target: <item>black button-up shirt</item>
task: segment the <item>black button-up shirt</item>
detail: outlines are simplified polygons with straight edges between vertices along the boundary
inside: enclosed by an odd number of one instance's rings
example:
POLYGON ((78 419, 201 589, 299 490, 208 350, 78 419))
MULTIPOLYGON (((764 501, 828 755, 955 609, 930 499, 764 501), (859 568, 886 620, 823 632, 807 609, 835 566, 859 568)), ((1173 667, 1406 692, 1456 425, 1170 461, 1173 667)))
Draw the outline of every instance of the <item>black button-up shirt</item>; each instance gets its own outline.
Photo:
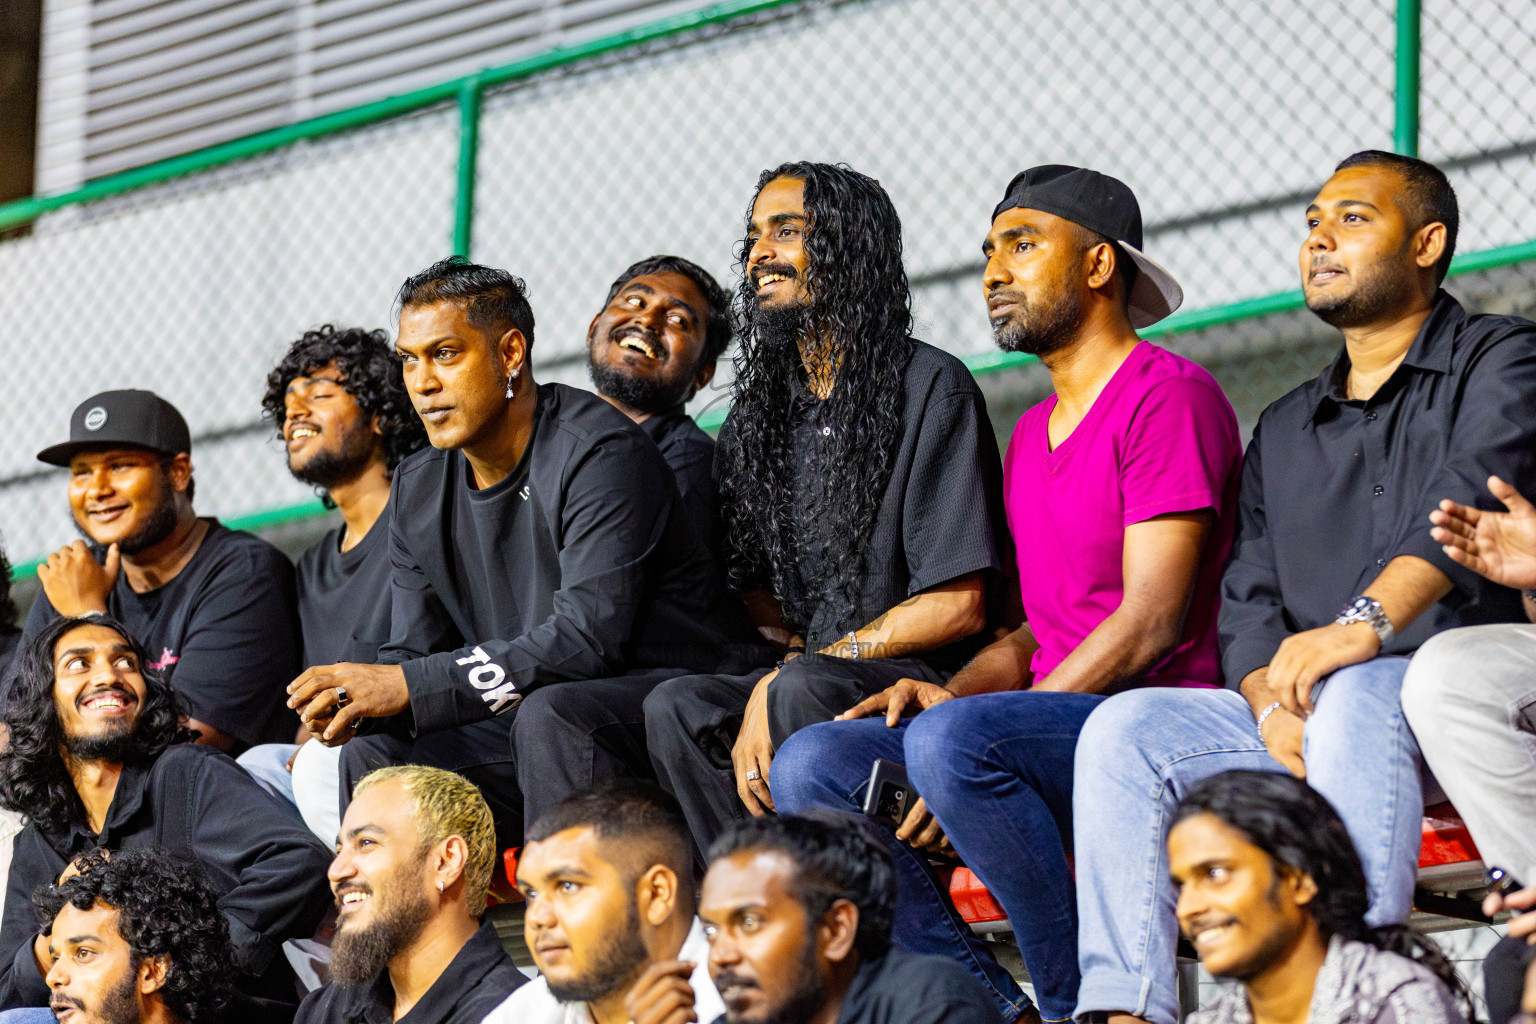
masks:
MULTIPOLYGON (((400 1018, 398 1024, 478 1024, 527 979, 505 953, 492 923, 487 918, 410 1011, 400 1018)), ((371 984, 347 990, 330 984, 309 994, 300 1007, 294 1024, 394 1024, 395 994, 386 968, 371 984)))
POLYGON ((650 416, 638 425, 655 442, 675 477, 682 501, 682 507, 711 554, 719 565, 719 537, 718 502, 713 473, 715 440, 680 408, 650 416))
MULTIPOLYGON (((865 548, 863 579, 853 609, 835 597, 821 574, 831 521, 823 511, 825 494, 844 485, 841 467, 828 458, 833 425, 825 419, 825 405, 797 378, 792 385, 791 460, 800 470, 794 485, 797 565, 784 575, 793 602, 809 606, 809 621, 791 623, 813 652, 866 625, 919 592, 979 571, 986 575, 988 630, 921 655, 924 661, 944 671, 956 671, 986 643, 1004 608, 1004 588, 1013 555, 1003 504, 1001 461, 982 393, 967 368, 954 356, 917 341, 904 374, 900 435, 890 477, 865 548)), ((716 474, 733 471, 734 411, 720 430, 716 474)))
POLYGON ((1482 508, 1503 508, 1486 490, 1488 476, 1497 475, 1518 487, 1536 486, 1536 324, 1517 317, 1469 314, 1443 290, 1402 363, 1369 400, 1346 398, 1350 361, 1345 348, 1325 373, 1275 402, 1262 413, 1244 461, 1234 550, 1223 577, 1219 626, 1225 682, 1234 689, 1249 672, 1267 665, 1287 635, 1326 625, 1398 555, 1412 555, 1427 560, 1453 580, 1453 591, 1413 622, 1402 624, 1383 654, 1409 654, 1436 632, 1467 624, 1525 620, 1518 592, 1494 584, 1450 560, 1430 535, 1429 514, 1442 498, 1482 508))

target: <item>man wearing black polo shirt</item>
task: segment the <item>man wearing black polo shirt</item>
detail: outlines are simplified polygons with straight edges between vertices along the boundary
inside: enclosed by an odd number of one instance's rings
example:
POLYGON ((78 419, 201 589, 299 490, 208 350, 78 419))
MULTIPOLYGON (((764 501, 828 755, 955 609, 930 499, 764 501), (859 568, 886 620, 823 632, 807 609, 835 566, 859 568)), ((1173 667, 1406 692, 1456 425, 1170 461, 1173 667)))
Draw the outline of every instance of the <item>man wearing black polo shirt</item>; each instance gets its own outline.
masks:
POLYGON ((713 379, 719 358, 731 341, 730 296, 707 271, 687 260, 673 256, 654 256, 631 265, 612 283, 604 309, 592 321, 588 334, 589 373, 599 394, 640 426, 656 443, 674 474, 687 513, 712 553, 718 550, 718 513, 713 471, 715 443, 683 410, 687 402, 713 379))
POLYGON ((126 390, 101 393, 80 404, 71 417, 70 439, 39 452, 39 461, 70 469, 69 502, 77 527, 85 537, 51 555, 38 571, 43 590, 33 605, 24 634, 28 640, 60 616, 107 614, 122 622, 151 652, 152 666, 183 696, 200 741, 236 753, 255 743, 291 740, 298 722, 283 708, 283 688, 299 668, 300 646, 291 562, 269 543, 195 514, 190 435, 184 418, 169 402, 148 391, 126 390))
POLYGON ((761 629, 788 647, 780 668, 741 676, 676 679, 661 686, 647 701, 647 733, 658 776, 679 801, 701 851, 733 820, 772 810, 769 767, 775 747, 803 725, 828 720, 906 676, 941 684, 985 644, 1002 618, 1002 581, 1010 549, 1002 510, 1000 460, 980 390, 959 360, 910 337, 910 300, 901 255, 900 219, 879 182, 848 168, 801 162, 763 173, 747 227, 742 294, 746 314, 731 413, 721 431, 716 464, 727 566, 761 629))
POLYGON ((1441 499, 1487 509, 1486 479, 1530 480, 1536 464, 1536 324, 1512 316, 1470 315, 1440 287, 1452 258, 1459 218, 1455 194, 1441 170, 1415 159, 1370 150, 1343 160, 1308 208, 1299 265, 1308 308, 1344 334, 1344 348, 1328 370, 1265 409, 1243 464, 1233 551, 1224 572, 1218 627, 1226 690, 1141 689, 1113 696, 1090 715, 1077 746, 1073 811, 1082 978, 1077 1017, 1172 1024, 1176 1017, 1174 893, 1160 848, 1177 799, 1205 778, 1232 768, 1292 773, 1305 779, 1337 809, 1359 851, 1371 894, 1370 925, 1401 924, 1410 912, 1421 836, 1423 762, 1399 701, 1409 655, 1433 635, 1454 626, 1521 618, 1520 594, 1476 575, 1444 552, 1426 527, 1441 499))
POLYGON ((681 508, 675 481, 656 447, 633 422, 595 395, 560 385, 535 385, 528 364, 534 320, 520 281, 510 274, 455 258, 435 264, 401 286, 399 339, 405 382, 433 447, 406 460, 395 472, 391 532, 393 626, 379 665, 346 663, 310 669, 290 685, 290 702, 327 742, 345 741, 363 718, 391 718, 382 734, 353 738, 342 758, 343 793, 369 769, 407 760, 460 771, 479 783, 491 805, 503 845, 517 845, 524 813, 534 817, 565 796, 613 775, 646 774, 641 703, 656 682, 695 670, 745 670, 765 658, 742 614, 736 617, 706 549, 681 508))
MULTIPOLYGON (((324 503, 338 510, 343 521, 303 554, 297 566, 298 612, 303 636, 303 666, 375 661, 390 632, 389 498, 392 473, 401 460, 426 445, 425 433, 406 392, 399 363, 383 331, 323 326, 299 337, 268 376, 262 414, 275 424, 284 444, 289 470, 296 478, 315 487, 324 503)), ((238 762, 276 794, 298 804, 311 828, 327 842, 334 838, 338 824, 336 790, 338 750, 307 742, 301 749, 292 744, 266 744, 244 753, 238 762)))

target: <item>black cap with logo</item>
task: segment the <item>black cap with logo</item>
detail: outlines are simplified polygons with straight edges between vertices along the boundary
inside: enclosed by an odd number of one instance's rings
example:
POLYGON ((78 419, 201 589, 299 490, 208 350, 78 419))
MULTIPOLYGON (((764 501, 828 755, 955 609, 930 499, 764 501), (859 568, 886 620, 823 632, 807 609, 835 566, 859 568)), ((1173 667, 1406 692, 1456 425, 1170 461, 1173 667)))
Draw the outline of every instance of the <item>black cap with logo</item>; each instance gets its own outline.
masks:
POLYGON ((141 390, 119 390, 100 393, 82 402, 72 413, 69 440, 46 448, 37 454, 39 461, 66 468, 74 455, 84 450, 120 447, 143 448, 170 455, 191 451, 191 437, 186 421, 176 408, 153 392, 141 390))
POLYGON ((1129 256, 1136 270, 1129 299, 1129 321, 1134 328, 1148 327, 1171 314, 1183 301, 1183 291, 1170 273, 1143 253, 1143 228, 1140 207, 1131 189, 1116 178, 1085 168, 1063 165, 1041 165, 1022 172, 1011 179, 1003 199, 993 210, 993 219, 1010 208, 1028 208, 1062 217, 1110 239, 1129 256))

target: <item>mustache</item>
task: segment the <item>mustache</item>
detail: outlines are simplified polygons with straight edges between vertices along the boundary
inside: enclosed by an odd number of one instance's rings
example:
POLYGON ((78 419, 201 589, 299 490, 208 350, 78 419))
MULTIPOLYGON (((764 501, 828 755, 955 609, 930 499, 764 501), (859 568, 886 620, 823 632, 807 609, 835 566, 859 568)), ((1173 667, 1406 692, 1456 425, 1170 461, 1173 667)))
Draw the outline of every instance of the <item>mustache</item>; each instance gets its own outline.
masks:
POLYGON ((723 991, 732 987, 749 988, 758 988, 757 983, 753 980, 730 970, 726 970, 714 976, 713 980, 717 991, 723 991))
POLYGON ((56 1013, 61 1009, 70 1008, 86 1013, 86 1006, 79 1000, 63 994, 56 994, 49 1004, 50 1011, 56 1013))
POLYGON ((779 275, 798 280, 799 274, 793 266, 786 264, 766 264, 753 268, 751 274, 752 282, 755 286, 762 277, 772 274, 779 275))
POLYGON ((136 697, 128 690, 120 686, 112 685, 84 693, 76 700, 76 708, 82 707, 85 702, 103 695, 115 695, 121 698, 125 704, 132 705, 138 702, 136 697))

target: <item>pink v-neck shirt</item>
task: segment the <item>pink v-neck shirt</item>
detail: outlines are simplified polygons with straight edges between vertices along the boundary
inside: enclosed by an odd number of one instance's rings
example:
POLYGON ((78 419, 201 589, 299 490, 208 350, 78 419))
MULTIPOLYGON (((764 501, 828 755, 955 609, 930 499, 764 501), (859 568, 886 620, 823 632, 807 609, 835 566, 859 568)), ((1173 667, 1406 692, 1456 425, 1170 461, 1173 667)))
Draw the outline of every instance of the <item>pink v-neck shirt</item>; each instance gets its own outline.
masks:
POLYGON ((1139 680, 1140 686, 1220 686, 1217 628, 1220 575, 1231 546, 1241 452, 1236 416, 1216 380, 1199 365, 1145 341, 1135 346, 1074 431, 1053 452, 1047 424, 1057 401, 1054 395, 1027 411, 1016 426, 1005 460, 1005 491, 1008 522, 1016 545, 1022 597, 1026 616, 1040 645, 1031 662, 1037 681, 1045 677, 1122 603, 1125 529, 1166 514, 1212 509, 1218 517, 1201 560, 1178 648, 1139 680))

